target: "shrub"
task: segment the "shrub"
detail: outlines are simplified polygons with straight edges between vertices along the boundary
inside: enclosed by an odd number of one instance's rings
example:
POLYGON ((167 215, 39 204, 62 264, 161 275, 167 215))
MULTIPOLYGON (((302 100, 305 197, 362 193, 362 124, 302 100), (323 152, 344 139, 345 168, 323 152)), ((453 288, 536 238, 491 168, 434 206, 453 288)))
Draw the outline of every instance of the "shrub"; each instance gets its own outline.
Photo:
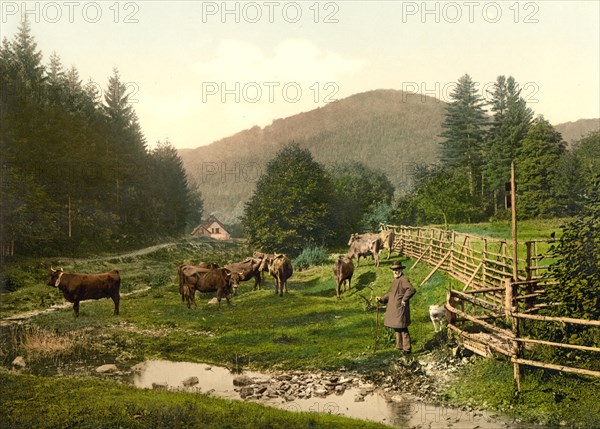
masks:
POLYGON ((311 266, 322 265, 329 261, 329 257, 327 252, 325 248, 320 246, 313 247, 308 247, 304 249, 298 257, 294 259, 293 264, 294 268, 300 270, 308 268, 311 266))

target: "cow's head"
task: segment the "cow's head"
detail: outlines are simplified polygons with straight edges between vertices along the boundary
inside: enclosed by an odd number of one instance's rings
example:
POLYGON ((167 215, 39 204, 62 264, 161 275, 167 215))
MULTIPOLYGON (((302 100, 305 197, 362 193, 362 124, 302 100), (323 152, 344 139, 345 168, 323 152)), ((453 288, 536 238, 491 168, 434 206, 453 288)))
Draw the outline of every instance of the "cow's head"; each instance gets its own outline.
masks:
POLYGON ((359 238, 359 234, 357 233, 353 233, 350 237, 349 241, 347 245, 350 246, 355 241, 359 238))
POLYGON ((235 297, 237 294, 237 289, 239 285, 240 282, 244 280, 244 273, 242 272, 229 272, 227 275, 227 280, 232 290, 232 293, 235 297))
POLYGON ((255 271, 260 271, 260 269, 262 262, 262 258, 260 258, 252 257, 247 260, 250 264, 252 270, 255 271))
POLYGON ((286 255, 284 254, 274 254, 268 258, 267 265, 267 266, 269 273, 273 275, 279 268, 283 264, 286 257, 286 255))
POLYGON ((237 288, 239 284, 239 278, 236 273, 234 273, 229 270, 224 268, 220 268, 224 276, 226 284, 226 295, 230 295, 235 296, 237 293, 237 288))
POLYGON ((264 271, 268 271, 268 269, 270 262, 271 258, 269 254, 262 253, 258 252, 254 252, 253 256, 259 265, 258 266, 258 270, 262 272, 264 271))
POLYGON ((64 272, 62 268, 58 269, 54 270, 56 269, 51 268, 50 277, 47 283, 47 285, 55 287, 58 287, 60 283, 60 280, 64 272))

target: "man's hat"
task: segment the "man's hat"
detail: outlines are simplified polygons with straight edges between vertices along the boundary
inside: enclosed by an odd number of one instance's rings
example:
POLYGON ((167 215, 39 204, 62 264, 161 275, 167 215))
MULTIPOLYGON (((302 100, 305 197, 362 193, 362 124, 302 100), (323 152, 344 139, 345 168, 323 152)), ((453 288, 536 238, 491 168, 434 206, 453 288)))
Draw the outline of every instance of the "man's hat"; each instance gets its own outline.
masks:
POLYGON ((398 262, 394 262, 391 267, 391 270, 396 271, 402 270, 406 268, 406 267, 401 264, 403 263, 398 262))

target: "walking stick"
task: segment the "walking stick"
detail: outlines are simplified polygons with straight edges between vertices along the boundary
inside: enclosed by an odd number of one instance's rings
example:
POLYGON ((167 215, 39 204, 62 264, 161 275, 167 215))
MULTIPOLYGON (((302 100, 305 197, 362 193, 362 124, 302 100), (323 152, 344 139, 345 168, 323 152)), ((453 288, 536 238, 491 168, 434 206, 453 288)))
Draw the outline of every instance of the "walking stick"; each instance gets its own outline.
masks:
POLYGON ((379 303, 376 303, 376 326, 375 339, 374 352, 376 352, 377 348, 378 338, 378 334, 379 316, 379 303))

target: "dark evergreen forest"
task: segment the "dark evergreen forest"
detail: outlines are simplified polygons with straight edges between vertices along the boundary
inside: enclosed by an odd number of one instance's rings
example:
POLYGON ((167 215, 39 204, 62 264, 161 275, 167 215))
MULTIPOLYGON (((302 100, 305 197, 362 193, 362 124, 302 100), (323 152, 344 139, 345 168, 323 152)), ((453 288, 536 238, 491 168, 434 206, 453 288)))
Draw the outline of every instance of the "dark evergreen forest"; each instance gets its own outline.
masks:
POLYGON ((109 78, 102 97, 98 92, 97 85, 83 83, 75 66, 65 70, 58 54, 54 53, 44 62, 28 23, 24 22, 13 40, 4 39, 0 48, 0 243, 20 255, 75 255, 137 246, 180 234, 200 219, 202 207, 200 195, 188 181, 177 151, 168 141, 160 142, 150 150, 117 68, 109 78))

